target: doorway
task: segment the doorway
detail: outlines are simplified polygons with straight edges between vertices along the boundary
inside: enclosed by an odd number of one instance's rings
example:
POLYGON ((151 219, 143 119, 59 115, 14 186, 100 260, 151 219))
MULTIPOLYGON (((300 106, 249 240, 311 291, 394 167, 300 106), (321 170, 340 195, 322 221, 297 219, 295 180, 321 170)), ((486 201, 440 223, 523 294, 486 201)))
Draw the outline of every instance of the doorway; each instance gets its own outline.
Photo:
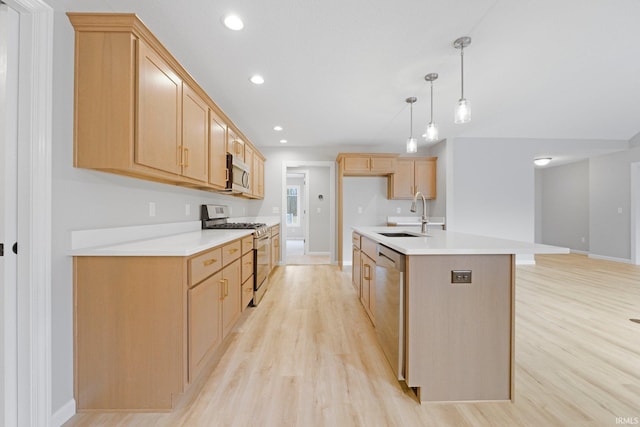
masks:
POLYGON ((282 258, 286 264, 335 264, 335 163, 318 161, 298 161, 296 162, 283 162, 282 171, 282 179, 283 185, 282 200, 281 239, 285 243, 282 247, 282 258))

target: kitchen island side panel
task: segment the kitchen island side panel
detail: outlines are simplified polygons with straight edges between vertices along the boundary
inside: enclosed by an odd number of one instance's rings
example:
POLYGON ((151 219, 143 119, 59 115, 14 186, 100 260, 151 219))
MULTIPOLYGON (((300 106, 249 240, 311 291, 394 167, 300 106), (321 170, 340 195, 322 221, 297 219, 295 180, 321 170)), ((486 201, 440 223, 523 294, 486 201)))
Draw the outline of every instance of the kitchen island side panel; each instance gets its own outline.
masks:
POLYGON ((407 257, 406 328, 407 363, 406 382, 411 387, 419 387, 420 401, 467 401, 512 400, 513 367, 514 265, 513 255, 428 255, 407 257), (473 282, 466 284, 452 284, 452 270, 471 270, 473 282))

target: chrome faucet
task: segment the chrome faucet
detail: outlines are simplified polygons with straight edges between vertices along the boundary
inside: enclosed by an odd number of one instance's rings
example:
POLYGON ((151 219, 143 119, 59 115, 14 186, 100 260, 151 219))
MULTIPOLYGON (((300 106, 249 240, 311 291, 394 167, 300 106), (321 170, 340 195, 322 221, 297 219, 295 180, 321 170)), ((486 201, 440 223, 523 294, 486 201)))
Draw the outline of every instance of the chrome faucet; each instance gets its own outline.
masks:
POLYGON ((421 219, 421 234, 427 234, 427 225, 428 221, 427 216, 427 207, 426 200, 423 194, 419 191, 414 195, 410 210, 410 211, 415 213, 417 209, 416 203, 419 194, 422 198, 423 206, 423 213, 421 219))

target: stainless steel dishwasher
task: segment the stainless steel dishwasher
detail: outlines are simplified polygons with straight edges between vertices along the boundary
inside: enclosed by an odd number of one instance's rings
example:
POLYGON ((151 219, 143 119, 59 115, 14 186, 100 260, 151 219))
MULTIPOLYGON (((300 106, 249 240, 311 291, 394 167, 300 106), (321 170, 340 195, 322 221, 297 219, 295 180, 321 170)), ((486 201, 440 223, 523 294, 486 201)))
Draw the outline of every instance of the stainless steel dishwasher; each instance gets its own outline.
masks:
POLYGON ((405 267, 405 255, 378 243, 377 252, 375 282, 375 315, 376 323, 375 327, 379 342, 397 378, 402 381, 405 377, 404 351, 405 345, 404 322, 405 267))

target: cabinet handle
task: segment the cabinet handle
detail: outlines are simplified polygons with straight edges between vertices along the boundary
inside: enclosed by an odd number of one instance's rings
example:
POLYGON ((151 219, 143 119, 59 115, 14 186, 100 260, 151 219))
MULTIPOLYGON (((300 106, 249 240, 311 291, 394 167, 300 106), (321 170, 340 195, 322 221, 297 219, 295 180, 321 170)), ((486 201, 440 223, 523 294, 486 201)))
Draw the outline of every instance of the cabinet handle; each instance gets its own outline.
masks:
POLYGON ((225 282, 225 299, 228 295, 228 279, 223 279, 225 282))
POLYGON ((221 293, 220 300, 224 300, 226 295, 225 296, 224 289, 224 285, 225 279, 221 279, 219 282, 221 285, 220 289, 221 293))
POLYGON ((182 145, 181 145, 177 147, 177 156, 176 161, 177 159, 177 165, 179 166, 183 166, 182 161, 182 145))
POLYGON ((371 169, 371 160, 369 157, 367 160, 367 169, 371 169))
POLYGON ((213 258, 209 259, 208 259, 204 261, 203 260, 203 265, 206 266, 208 266, 216 262, 217 260, 213 258))
POLYGON ((364 265, 365 273, 363 278, 366 280, 371 280, 370 273, 370 265, 368 264, 366 264, 364 265))
POLYGON ((232 248, 230 249, 229 249, 228 253, 231 254, 233 254, 239 250, 236 248, 232 248))
POLYGON ((189 150, 188 148, 184 148, 184 159, 185 157, 184 167, 188 167, 189 165, 189 150))

